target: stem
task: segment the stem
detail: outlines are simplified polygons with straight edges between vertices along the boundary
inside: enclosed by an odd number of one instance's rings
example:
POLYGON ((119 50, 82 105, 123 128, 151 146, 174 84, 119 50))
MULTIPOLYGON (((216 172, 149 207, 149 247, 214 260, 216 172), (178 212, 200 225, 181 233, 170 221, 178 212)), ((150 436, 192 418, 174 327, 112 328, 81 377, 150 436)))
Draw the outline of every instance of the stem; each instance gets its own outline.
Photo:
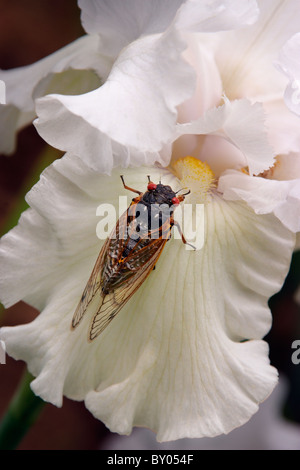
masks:
POLYGON ((20 442, 37 418, 42 409, 45 402, 33 393, 30 387, 30 383, 34 377, 26 371, 14 396, 0 424, 0 450, 15 450, 20 442))

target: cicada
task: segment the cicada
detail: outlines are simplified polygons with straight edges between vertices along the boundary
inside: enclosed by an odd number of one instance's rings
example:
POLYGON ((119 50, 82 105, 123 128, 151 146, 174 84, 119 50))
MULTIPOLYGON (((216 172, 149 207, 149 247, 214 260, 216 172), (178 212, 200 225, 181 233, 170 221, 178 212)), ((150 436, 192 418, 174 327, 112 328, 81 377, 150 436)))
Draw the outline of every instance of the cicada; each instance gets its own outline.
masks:
POLYGON ((178 223, 174 219, 174 211, 185 198, 189 191, 184 194, 179 194, 173 191, 171 187, 160 182, 156 184, 148 177, 147 189, 144 193, 125 185, 124 176, 120 176, 125 189, 138 194, 132 201, 128 208, 118 220, 114 229, 104 244, 99 255, 72 319, 72 329, 78 326, 85 314, 89 311, 93 313, 88 335, 90 341, 94 340, 108 325, 143 283, 154 268, 167 242, 170 238, 172 228, 175 224, 179 230, 183 243, 187 243, 178 223))

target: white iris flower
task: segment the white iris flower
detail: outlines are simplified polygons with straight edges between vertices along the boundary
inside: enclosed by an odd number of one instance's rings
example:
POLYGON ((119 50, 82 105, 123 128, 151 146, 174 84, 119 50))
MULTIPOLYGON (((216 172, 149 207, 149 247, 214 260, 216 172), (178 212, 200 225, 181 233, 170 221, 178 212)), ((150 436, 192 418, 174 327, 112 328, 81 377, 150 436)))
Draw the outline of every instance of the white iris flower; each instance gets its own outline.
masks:
POLYGON ((300 119, 285 106, 284 92, 289 80, 273 64, 282 46, 300 27, 295 1, 240 1, 96 1, 80 3, 83 24, 89 35, 26 70, 6 72, 7 104, 4 110, 23 116, 37 112, 36 128, 48 142, 66 151, 66 155, 47 169, 27 196, 30 209, 23 214, 17 227, 3 237, 1 244, 0 294, 3 304, 9 306, 22 299, 40 310, 41 314, 30 324, 0 330, 8 353, 15 358, 25 360, 34 378, 32 390, 47 401, 61 407, 63 395, 75 400, 84 400, 88 409, 114 432, 129 434, 134 426, 145 426, 155 431, 160 441, 216 435, 229 432, 249 419, 277 384, 277 372, 268 361, 268 345, 262 340, 272 326, 268 300, 283 285, 295 244, 295 233, 300 230, 299 192, 300 180, 300 119), (91 343, 87 341, 88 317, 72 332, 70 326, 73 314, 103 242, 96 236, 96 209, 102 203, 118 204, 119 194, 128 194, 121 185, 120 173, 131 187, 145 191, 148 173, 153 181, 191 189, 190 202, 204 204, 204 244, 201 250, 188 251, 179 239, 168 242, 155 270, 100 336, 91 343), (101 87, 77 96, 54 94, 36 100, 69 67, 94 70, 101 79, 101 87), (18 89, 25 72, 33 79, 22 90, 18 89))

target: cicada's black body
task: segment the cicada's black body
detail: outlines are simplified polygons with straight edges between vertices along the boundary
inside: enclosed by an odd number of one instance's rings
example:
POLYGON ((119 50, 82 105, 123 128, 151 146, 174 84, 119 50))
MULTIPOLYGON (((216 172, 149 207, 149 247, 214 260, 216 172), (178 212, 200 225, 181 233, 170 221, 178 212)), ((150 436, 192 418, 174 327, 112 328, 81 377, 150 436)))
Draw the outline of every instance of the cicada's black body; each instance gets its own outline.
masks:
MULTIPOLYGON (((158 238, 167 230, 168 236, 169 234, 168 226, 171 222, 173 217, 173 213, 176 206, 174 206, 174 200, 177 200, 175 193, 169 185, 158 184, 155 189, 147 191, 140 196, 140 198, 135 198, 132 204, 129 208, 128 215, 128 236, 137 240, 137 236, 141 239, 145 238, 149 239, 158 238), (134 235, 130 235, 130 229, 133 229, 134 235)), ((133 240, 129 240, 130 247, 133 247, 133 240)))
MULTIPOLYGON (((104 244, 95 265, 72 320, 72 329, 77 326, 86 312, 91 308, 93 314, 89 332, 89 339, 93 340, 101 333, 145 280, 153 269, 167 241, 171 236, 171 230, 174 223, 173 213, 175 209, 184 199, 185 195, 177 196, 170 186, 159 183, 157 185, 149 180, 146 192, 142 193, 126 186, 123 177, 121 177, 125 188, 134 192, 138 193, 138 197, 134 198, 128 208, 118 221, 114 230, 104 244)), ((182 240, 186 242, 182 234, 182 240)))

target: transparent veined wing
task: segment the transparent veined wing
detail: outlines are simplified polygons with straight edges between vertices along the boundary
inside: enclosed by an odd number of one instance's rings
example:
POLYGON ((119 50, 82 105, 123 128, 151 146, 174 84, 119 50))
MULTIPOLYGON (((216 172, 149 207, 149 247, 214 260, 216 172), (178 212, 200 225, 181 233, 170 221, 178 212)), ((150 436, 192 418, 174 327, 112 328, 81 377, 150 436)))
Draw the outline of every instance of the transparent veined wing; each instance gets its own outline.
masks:
POLYGON ((108 325, 124 306, 127 302, 143 283, 151 272, 164 248, 167 239, 158 239, 156 240, 151 240, 147 246, 142 249, 140 253, 133 253, 130 260, 131 266, 135 266, 134 261, 138 260, 139 265, 137 269, 131 271, 132 275, 119 284, 117 288, 112 290, 102 297, 102 301, 96 313, 93 317, 90 325, 89 334, 89 338, 92 342, 108 325), (142 260, 140 257, 142 254, 142 260))
POLYGON ((72 328, 76 327, 88 311, 92 316, 89 332, 89 341, 95 339, 106 327, 143 283, 154 267, 165 245, 166 241, 170 238, 171 224, 166 223, 163 228, 163 237, 151 239, 151 232, 145 234, 136 241, 127 236, 129 207, 118 221, 114 230, 103 246, 91 274, 72 319, 72 328))
POLYGON ((73 316, 71 325, 73 329, 78 325, 87 311, 90 304, 96 295, 100 293, 103 280, 102 275, 104 267, 109 263, 113 265, 117 262, 118 254, 122 251, 125 238, 125 233, 127 222, 127 211, 125 211, 118 221, 115 228, 109 237, 105 242, 99 254, 89 279, 83 292, 80 300, 73 316))

